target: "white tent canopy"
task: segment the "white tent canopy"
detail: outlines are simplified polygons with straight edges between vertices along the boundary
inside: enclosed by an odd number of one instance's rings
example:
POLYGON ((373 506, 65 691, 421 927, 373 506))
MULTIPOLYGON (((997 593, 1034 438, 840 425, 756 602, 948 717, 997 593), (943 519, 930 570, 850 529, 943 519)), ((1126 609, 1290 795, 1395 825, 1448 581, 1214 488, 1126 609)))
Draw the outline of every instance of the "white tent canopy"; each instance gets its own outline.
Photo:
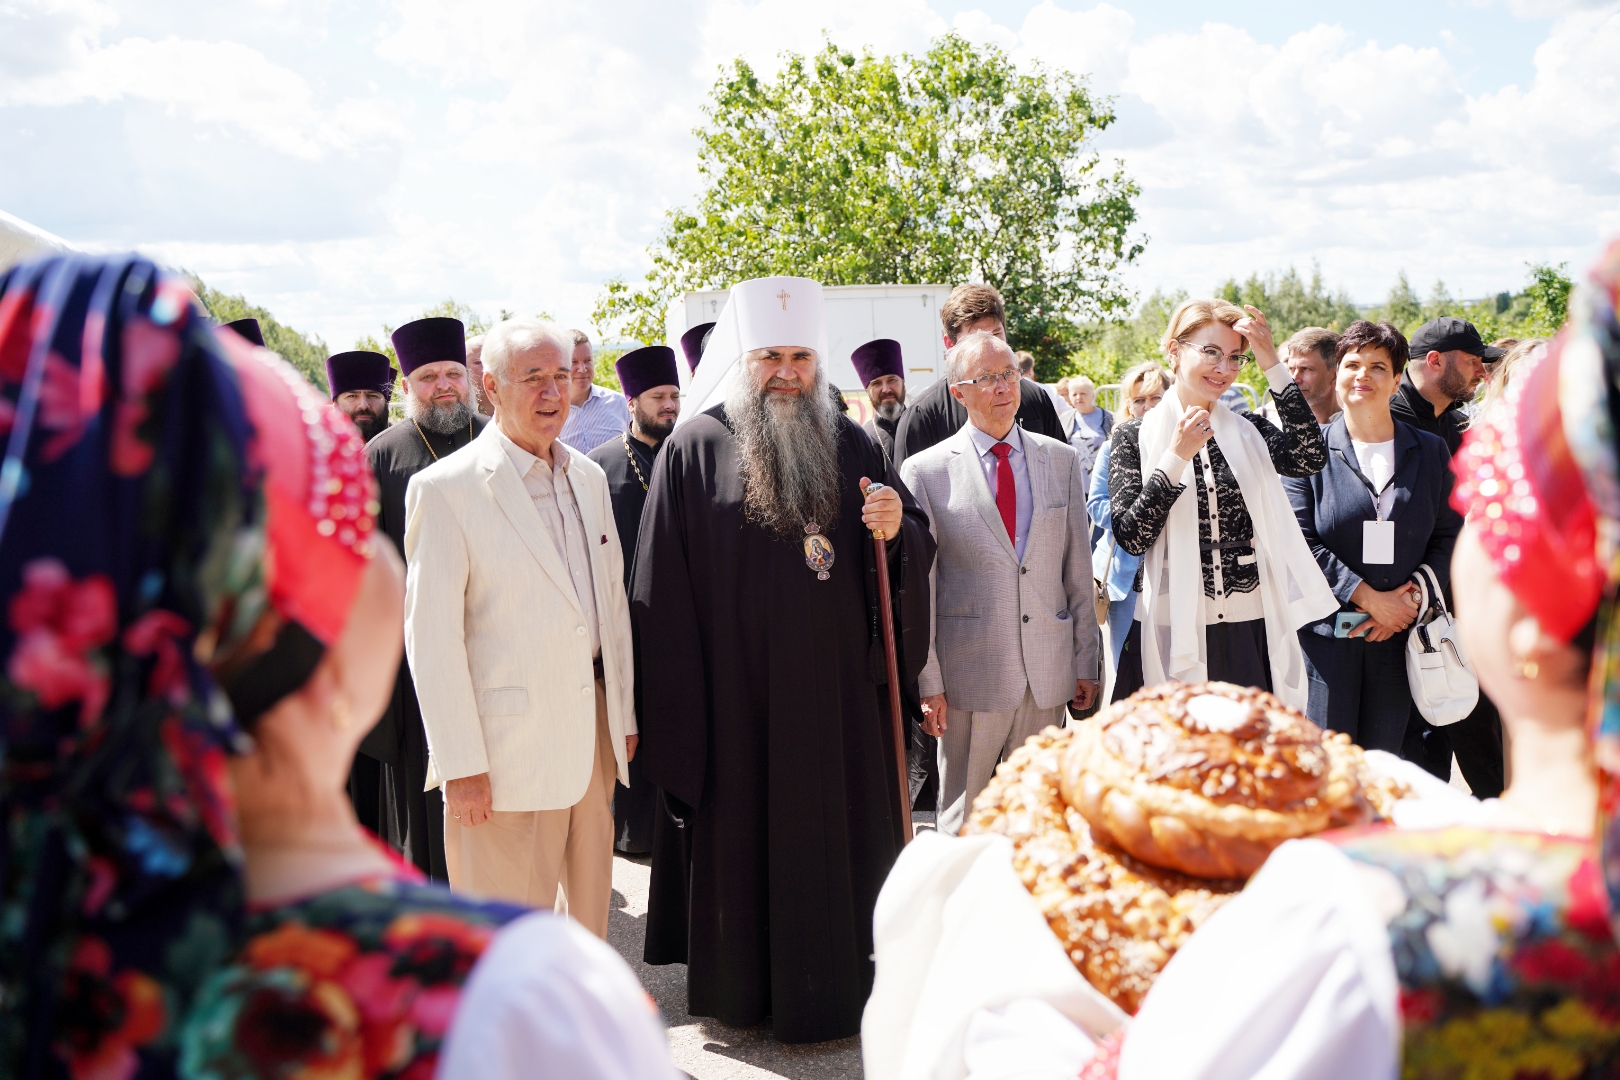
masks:
POLYGON ((58 237, 0 210, 0 271, 34 256, 56 252, 67 252, 75 250, 70 244, 58 237))

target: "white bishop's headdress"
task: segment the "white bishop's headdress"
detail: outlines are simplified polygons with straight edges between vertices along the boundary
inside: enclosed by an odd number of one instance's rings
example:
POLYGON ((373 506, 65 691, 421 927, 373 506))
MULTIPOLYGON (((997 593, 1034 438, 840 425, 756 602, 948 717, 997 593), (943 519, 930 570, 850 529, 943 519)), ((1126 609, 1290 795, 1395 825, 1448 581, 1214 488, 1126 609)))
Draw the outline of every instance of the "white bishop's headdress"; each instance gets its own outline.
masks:
POLYGON ((723 401, 736 375, 737 364, 743 354, 761 348, 795 346, 814 348, 823 364, 827 359, 827 341, 822 286, 813 279, 779 276, 747 280, 733 286, 715 325, 682 406, 680 417, 681 422, 723 401))

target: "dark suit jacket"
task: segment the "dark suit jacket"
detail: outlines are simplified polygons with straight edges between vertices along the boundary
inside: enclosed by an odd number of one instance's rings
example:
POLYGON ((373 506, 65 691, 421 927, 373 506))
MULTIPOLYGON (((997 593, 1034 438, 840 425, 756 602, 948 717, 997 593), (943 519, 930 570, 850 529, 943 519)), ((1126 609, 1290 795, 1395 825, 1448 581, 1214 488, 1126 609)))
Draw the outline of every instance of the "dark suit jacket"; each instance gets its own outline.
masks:
POLYGON ((1395 420, 1395 500, 1389 516, 1395 523, 1394 563, 1386 565, 1362 564, 1363 522, 1377 518, 1372 495, 1357 474, 1359 466, 1343 416, 1324 428, 1329 463, 1320 472, 1305 478, 1283 478, 1283 483, 1302 530, 1335 595, 1348 610, 1350 596, 1362 581, 1383 592, 1400 586, 1425 562, 1434 570, 1450 603, 1449 563, 1462 518, 1448 503, 1453 481, 1449 452, 1442 438, 1395 420))
MULTIPOLYGON (((894 438, 893 462, 897 468, 906 458, 941 442, 957 432, 967 421, 967 411, 949 392, 947 380, 942 376, 911 403, 902 414, 894 438)), ((1020 379, 1020 404, 1016 420, 1024 429, 1064 442, 1068 441, 1050 396, 1039 386, 1028 379, 1020 379)))

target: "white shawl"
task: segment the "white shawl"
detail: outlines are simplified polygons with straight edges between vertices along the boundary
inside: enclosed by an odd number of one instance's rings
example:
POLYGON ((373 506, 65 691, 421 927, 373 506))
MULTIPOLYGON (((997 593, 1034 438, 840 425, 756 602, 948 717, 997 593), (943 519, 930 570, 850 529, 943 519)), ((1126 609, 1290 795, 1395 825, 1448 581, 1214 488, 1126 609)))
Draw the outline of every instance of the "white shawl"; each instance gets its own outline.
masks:
MULTIPOLYGON (((1231 468, 1255 527, 1254 542, 1274 693, 1288 705, 1304 712, 1308 698, 1308 677, 1296 630, 1337 610, 1339 605, 1301 532, 1262 437, 1251 424, 1217 401, 1210 412, 1212 435, 1231 468)), ((1145 685, 1152 686, 1171 679, 1187 684, 1207 679, 1204 601, 1196 485, 1190 480, 1172 508, 1164 530, 1145 555, 1142 597, 1142 657, 1145 685)), ((1144 484, 1171 444, 1184 409, 1174 385, 1159 404, 1145 415, 1138 434, 1144 484)))

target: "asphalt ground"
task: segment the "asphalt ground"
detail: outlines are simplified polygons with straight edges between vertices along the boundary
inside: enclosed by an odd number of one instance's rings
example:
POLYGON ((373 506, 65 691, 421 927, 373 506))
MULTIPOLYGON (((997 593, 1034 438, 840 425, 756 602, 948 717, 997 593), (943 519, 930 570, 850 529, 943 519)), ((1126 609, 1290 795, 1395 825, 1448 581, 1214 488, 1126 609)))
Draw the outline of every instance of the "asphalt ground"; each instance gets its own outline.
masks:
POLYGON ((687 1013, 685 965, 648 966, 641 961, 650 872, 647 858, 614 854, 613 893, 607 941, 624 957, 660 1008, 669 1031, 671 1051, 676 1065, 697 1080, 759 1080, 766 1077, 793 1080, 839 1080, 863 1077, 859 1037, 818 1044, 788 1045, 776 1041, 766 1027, 737 1029, 708 1018, 693 1017, 687 1013))

